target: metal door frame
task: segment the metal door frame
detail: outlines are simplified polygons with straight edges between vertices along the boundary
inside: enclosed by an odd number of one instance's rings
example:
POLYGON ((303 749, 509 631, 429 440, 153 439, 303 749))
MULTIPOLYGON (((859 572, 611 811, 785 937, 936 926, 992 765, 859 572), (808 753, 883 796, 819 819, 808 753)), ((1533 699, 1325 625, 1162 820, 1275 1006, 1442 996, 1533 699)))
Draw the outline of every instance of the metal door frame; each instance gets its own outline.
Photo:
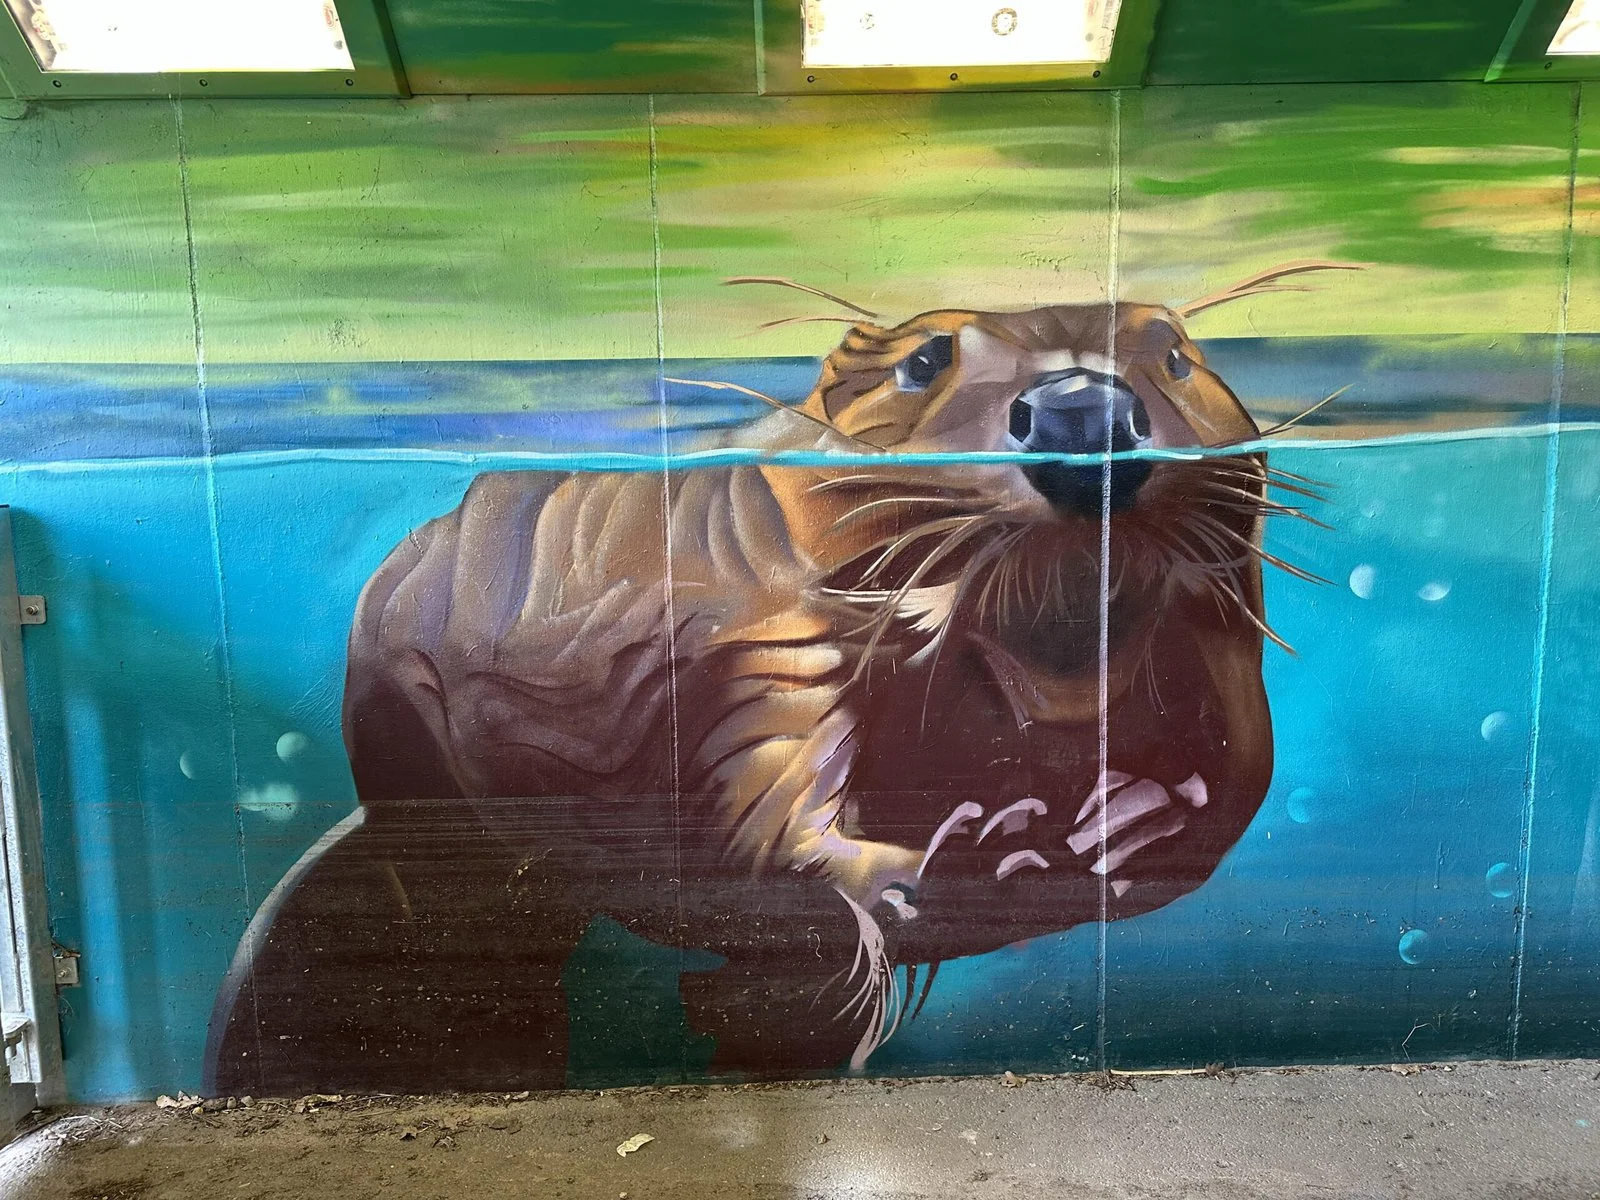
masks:
POLYGON ((0 1142, 19 1118, 37 1106, 61 1103, 65 1098, 53 948, 47 919, 41 808, 22 657, 22 626, 43 620, 42 600, 18 597, 10 509, 0 504, 0 886, 0 1013, 3 1017, 5 1051, 0 1072, 0 1142))

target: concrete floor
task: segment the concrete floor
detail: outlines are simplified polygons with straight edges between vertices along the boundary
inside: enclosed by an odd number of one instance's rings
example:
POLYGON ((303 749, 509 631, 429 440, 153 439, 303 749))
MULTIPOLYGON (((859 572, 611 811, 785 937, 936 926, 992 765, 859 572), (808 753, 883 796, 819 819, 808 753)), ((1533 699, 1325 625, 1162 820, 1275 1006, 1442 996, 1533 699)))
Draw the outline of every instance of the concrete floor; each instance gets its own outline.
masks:
POLYGON ((155 1200, 166 1197, 313 1198, 320 1200, 534 1197, 646 1200, 1014 1198, 1430 1198, 1600 1198, 1600 1063, 1587 1061, 1287 1070, 1217 1074, 831 1083, 449 1099, 360 1098, 327 1102, 255 1101, 252 1107, 210 1112, 128 1106, 63 1114, 0 1150, 0 1195, 12 1200, 155 1200), (616 1148, 635 1133, 655 1139, 624 1158, 616 1148))

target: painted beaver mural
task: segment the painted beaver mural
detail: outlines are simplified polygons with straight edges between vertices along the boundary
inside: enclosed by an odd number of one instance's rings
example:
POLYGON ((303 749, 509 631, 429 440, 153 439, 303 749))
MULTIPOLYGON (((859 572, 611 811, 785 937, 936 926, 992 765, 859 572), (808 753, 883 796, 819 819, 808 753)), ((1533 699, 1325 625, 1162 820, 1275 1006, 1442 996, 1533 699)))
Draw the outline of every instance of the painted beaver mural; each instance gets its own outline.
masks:
POLYGON ((1337 265, 1300 262, 1179 309, 1129 303, 1048 307, 1022 312, 933 311, 887 327, 859 309, 807 399, 739 431, 740 446, 820 453, 795 461, 642 473, 503 472, 479 476, 457 509, 419 528, 393 551, 362 592, 349 644, 344 731, 361 807, 300 861, 256 915, 217 1002, 206 1065, 210 1093, 559 1087, 566 1077, 565 960, 598 913, 659 944, 720 955, 723 967, 681 976, 690 1027, 717 1038, 713 1070, 784 1075, 864 1064, 944 962, 1091 921, 1144 914, 1202 885, 1257 812, 1272 775, 1272 734, 1262 679, 1261 521, 1303 485, 1242 446, 1263 433, 1186 334, 1182 318, 1210 304, 1276 288, 1282 275, 1337 265), (1012 450, 1036 460, 933 462, 900 456, 1012 450), (1174 451, 1162 457, 1104 457, 1103 451, 1174 451))

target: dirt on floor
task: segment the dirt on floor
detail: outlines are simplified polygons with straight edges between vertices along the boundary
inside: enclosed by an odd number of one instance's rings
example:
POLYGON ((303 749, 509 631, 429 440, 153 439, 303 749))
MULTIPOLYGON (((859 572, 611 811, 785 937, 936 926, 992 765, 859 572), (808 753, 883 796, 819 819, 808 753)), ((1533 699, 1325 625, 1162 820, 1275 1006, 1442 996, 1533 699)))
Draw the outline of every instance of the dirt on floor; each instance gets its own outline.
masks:
POLYGON ((312 1096, 292 1100, 214 1099, 51 1113, 0 1152, 0 1195, 10 1200, 159 1200, 196 1197, 285 1200, 541 1197, 605 1200, 1051 1198, 1463 1198, 1600 1200, 1600 1062, 1558 1062, 1198 1072, 700 1087, 433 1098, 312 1096))

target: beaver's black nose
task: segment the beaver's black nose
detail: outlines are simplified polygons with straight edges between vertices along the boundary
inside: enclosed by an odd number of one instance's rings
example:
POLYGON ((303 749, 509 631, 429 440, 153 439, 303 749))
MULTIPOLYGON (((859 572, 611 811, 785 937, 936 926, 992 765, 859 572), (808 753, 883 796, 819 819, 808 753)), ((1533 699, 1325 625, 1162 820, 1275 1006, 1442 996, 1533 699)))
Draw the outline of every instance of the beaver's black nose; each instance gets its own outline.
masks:
MULTIPOLYGON (((1085 368, 1043 374, 1012 403, 1009 420, 1011 437, 1020 450, 1045 454, 1099 454, 1145 448, 1151 444, 1149 417, 1140 399, 1120 378, 1085 368)), ((1033 486, 1055 506, 1085 515, 1096 515, 1102 506, 1103 465, 1070 465, 1054 461, 1025 465, 1024 470, 1033 486)), ((1151 471, 1151 463, 1136 460, 1111 463, 1110 507, 1113 512, 1128 508, 1151 471)))

